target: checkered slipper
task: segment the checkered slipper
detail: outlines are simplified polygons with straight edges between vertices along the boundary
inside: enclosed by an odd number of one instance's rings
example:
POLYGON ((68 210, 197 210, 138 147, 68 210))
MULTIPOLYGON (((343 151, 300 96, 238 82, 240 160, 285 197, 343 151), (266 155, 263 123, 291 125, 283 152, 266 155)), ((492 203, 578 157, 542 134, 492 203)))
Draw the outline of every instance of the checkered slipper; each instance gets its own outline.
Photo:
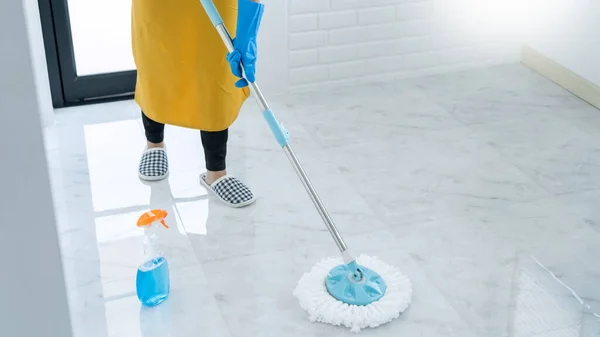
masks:
POLYGON ((218 179, 209 186, 206 182, 206 172, 200 176, 201 184, 210 191, 220 200, 228 206, 238 208, 252 204, 256 200, 255 197, 248 187, 236 178, 229 175, 224 176, 218 179))
POLYGON ((138 172, 140 179, 148 181, 156 181, 161 180, 167 177, 169 172, 168 164, 168 160, 167 153, 165 148, 152 148, 150 149, 146 149, 142 155, 139 165, 138 172))

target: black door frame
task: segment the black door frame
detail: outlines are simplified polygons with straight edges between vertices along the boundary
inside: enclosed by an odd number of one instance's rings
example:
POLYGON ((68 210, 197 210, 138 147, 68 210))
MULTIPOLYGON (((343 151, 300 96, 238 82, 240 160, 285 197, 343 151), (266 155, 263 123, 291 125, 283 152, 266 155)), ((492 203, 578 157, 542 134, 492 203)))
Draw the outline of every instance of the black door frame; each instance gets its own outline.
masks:
POLYGON ((67 0, 38 0, 50 85, 52 95, 53 107, 58 108, 75 105, 86 104, 115 99, 130 99, 134 93, 137 74, 135 70, 93 75, 79 76, 77 75, 75 58, 67 0))

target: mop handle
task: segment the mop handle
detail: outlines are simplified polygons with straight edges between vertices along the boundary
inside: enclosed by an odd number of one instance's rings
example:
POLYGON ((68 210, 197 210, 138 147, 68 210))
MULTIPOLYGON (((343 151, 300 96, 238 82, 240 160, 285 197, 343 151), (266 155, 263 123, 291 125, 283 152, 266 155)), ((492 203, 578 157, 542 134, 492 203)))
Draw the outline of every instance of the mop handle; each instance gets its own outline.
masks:
MULTIPOLYGON (((280 145, 283 149, 311 198, 319 213, 326 225, 336 244, 343 256, 346 263, 353 261, 354 257, 350 254, 346 245, 324 205, 291 147, 288 141, 288 134, 278 121, 270 108, 256 82, 249 84, 250 91, 257 102, 273 134, 280 145)), ((234 47, 231 37, 225 26, 221 17, 212 0, 200 0, 204 8, 212 23, 215 27, 229 52, 234 52, 234 47)), ((244 72, 243 76, 246 77, 244 72)))

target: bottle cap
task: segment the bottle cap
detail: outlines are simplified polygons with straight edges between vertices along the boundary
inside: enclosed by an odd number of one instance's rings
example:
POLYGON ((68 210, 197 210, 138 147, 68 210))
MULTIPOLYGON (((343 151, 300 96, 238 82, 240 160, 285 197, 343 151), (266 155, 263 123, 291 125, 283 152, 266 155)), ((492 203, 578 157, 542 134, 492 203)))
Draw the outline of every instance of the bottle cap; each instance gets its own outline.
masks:
POLYGON ((144 227, 149 226, 153 223, 157 221, 160 221, 162 225, 166 228, 169 228, 164 219, 167 217, 168 213, 166 211, 157 209, 155 210, 151 210, 145 213, 140 216, 137 222, 137 227, 144 227))

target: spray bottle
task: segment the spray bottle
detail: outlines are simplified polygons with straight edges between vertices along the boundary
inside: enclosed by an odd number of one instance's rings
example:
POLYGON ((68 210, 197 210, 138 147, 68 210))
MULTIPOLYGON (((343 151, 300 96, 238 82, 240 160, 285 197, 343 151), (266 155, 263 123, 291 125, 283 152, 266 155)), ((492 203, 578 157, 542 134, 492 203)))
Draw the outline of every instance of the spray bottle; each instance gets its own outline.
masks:
POLYGON ((162 226, 169 228, 165 222, 167 216, 167 212, 163 210, 152 210, 145 213, 138 219, 137 226, 144 229, 144 261, 138 268, 136 279, 136 289, 138 298, 144 306, 152 307, 161 303, 166 300, 170 293, 170 280, 168 262, 166 258, 160 250, 159 243, 159 235, 162 226))

